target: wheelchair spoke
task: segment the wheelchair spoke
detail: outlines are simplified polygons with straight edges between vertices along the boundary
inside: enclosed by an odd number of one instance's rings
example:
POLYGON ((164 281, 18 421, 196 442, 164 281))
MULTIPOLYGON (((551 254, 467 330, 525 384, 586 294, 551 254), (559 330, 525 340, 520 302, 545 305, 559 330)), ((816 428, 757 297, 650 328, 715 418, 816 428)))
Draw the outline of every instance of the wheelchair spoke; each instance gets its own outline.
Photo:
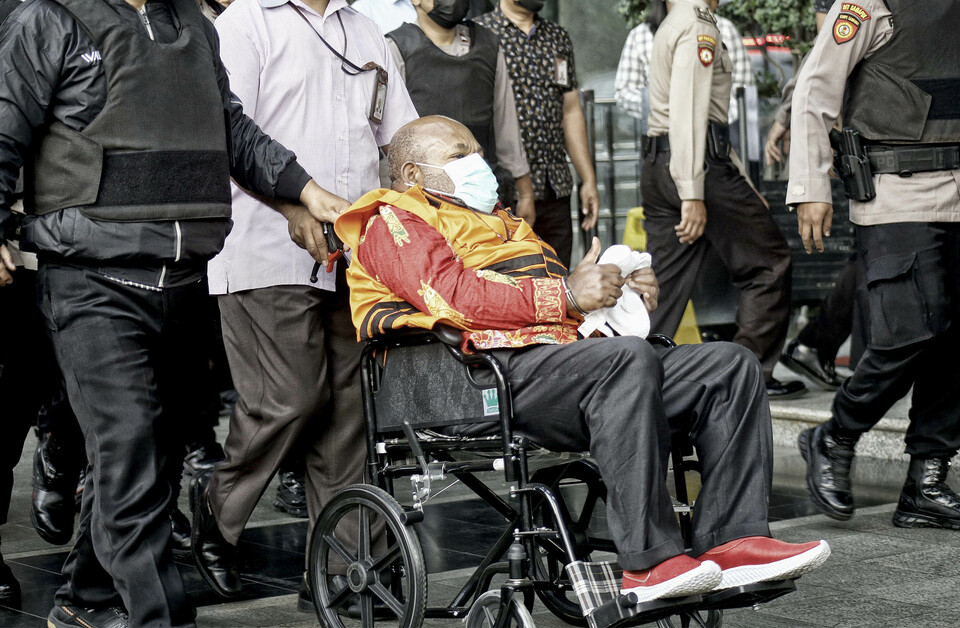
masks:
POLYGON ((324 542, 348 565, 359 561, 357 558, 351 555, 339 540, 331 534, 327 534, 322 537, 324 542))
POLYGON ((361 622, 362 626, 374 626, 374 602, 373 595, 369 593, 362 593, 360 596, 361 622))
POLYGON ((379 572, 382 569, 391 565, 401 557, 401 549, 399 545, 395 545, 387 551, 387 553, 373 560, 371 564, 371 569, 379 572))
POLYGON ((381 583, 374 583, 370 588, 372 592, 390 608, 398 618, 402 618, 404 611, 404 607, 381 583))
POLYGON ((359 527, 358 534, 358 560, 362 561, 370 558, 371 544, 370 515, 369 509, 361 505, 359 509, 358 523, 359 527))
POLYGON ((348 585, 344 584, 342 588, 333 595, 332 595, 328 604, 328 608, 340 608, 348 601, 352 593, 348 585))
POLYGON ((490 607, 484 607, 482 610, 490 628, 494 628, 496 625, 496 616, 490 607))

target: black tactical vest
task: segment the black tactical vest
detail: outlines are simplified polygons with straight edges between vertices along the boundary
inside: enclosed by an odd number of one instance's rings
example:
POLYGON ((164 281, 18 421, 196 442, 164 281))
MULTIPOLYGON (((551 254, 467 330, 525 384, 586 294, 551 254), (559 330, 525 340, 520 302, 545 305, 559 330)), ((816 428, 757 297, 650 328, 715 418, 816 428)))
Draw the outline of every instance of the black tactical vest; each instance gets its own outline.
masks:
POLYGON ((27 181, 27 206, 30 213, 44 214, 75 206, 91 218, 115 221, 147 221, 226 217, 230 216, 229 158, 225 111, 217 82, 213 53, 196 0, 167 0, 181 28, 177 41, 166 44, 153 41, 144 30, 137 30, 121 20, 114 8, 102 0, 56 0, 90 36, 101 58, 107 86, 106 106, 83 131, 78 132, 59 122, 52 123, 40 140, 27 181))
POLYGON ((848 100, 845 111, 845 123, 859 130, 864 138, 874 142, 922 144, 960 142, 960 0, 885 0, 892 13, 893 35, 889 42, 855 68, 848 83, 848 100))
POLYGON ((498 38, 490 30, 467 21, 470 31, 471 44, 469 54, 459 57, 449 55, 432 43, 417 25, 405 24, 387 35, 397 44, 406 66, 406 87, 420 116, 443 115, 464 124, 473 134, 484 150, 484 155, 490 166, 496 166, 496 149, 493 123, 495 82, 499 43, 498 38))

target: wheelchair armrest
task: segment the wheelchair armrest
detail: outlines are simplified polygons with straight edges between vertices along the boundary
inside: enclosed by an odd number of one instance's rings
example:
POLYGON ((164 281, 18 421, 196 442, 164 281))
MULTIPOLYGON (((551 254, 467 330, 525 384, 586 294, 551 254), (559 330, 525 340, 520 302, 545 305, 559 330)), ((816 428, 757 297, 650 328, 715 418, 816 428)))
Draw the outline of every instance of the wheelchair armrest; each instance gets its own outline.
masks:
POLYGON ((646 339, 650 344, 657 345, 668 348, 672 348, 678 346, 670 337, 660 334, 649 334, 646 339))
POLYGON ((429 331, 433 333, 436 338, 446 345, 457 348, 461 346, 463 340, 461 331, 451 326, 441 324, 437 324, 429 331))

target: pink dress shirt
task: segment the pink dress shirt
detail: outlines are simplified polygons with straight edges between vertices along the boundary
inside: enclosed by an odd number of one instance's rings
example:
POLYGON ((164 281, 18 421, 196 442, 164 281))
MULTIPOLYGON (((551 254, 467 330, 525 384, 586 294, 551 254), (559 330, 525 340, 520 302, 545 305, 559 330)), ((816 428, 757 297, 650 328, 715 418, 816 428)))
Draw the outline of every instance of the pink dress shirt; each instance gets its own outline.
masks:
MULTIPOLYGON (((348 6, 346 0, 331 0, 322 16, 298 0, 235 0, 215 23, 221 41, 221 57, 229 75, 231 89, 242 102, 244 111, 266 133, 296 153, 299 162, 321 187, 352 202, 367 192, 379 187, 378 147, 388 145, 396 130, 418 116, 377 25, 348 6), (376 71, 352 76, 341 70, 342 62, 320 41, 318 31, 334 48, 359 67, 373 61, 387 70, 389 76, 383 121, 378 124, 368 119, 376 88, 376 71), (310 22, 309 26, 291 4, 297 6, 310 22)), ((321 273, 318 284, 308 282, 314 259, 290 240, 286 218, 233 185, 233 228, 221 253, 208 263, 210 293, 223 294, 278 285, 305 285, 334 290, 334 275, 321 273)))

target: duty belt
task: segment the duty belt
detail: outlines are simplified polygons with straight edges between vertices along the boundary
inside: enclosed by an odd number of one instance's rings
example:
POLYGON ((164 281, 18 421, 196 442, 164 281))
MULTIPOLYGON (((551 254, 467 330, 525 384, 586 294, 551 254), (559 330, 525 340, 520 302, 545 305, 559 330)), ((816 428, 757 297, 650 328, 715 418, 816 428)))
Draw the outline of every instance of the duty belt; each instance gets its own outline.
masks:
POLYGON ((867 154, 873 174, 897 174, 903 177, 908 177, 915 173, 921 172, 946 171, 960 168, 960 145, 946 146, 907 146, 899 147, 874 145, 867 147, 867 154))
POLYGON ((642 148, 643 156, 646 157, 651 154, 655 157, 659 153, 670 153, 669 135, 661 135, 659 136, 644 136, 642 139, 642 148))

